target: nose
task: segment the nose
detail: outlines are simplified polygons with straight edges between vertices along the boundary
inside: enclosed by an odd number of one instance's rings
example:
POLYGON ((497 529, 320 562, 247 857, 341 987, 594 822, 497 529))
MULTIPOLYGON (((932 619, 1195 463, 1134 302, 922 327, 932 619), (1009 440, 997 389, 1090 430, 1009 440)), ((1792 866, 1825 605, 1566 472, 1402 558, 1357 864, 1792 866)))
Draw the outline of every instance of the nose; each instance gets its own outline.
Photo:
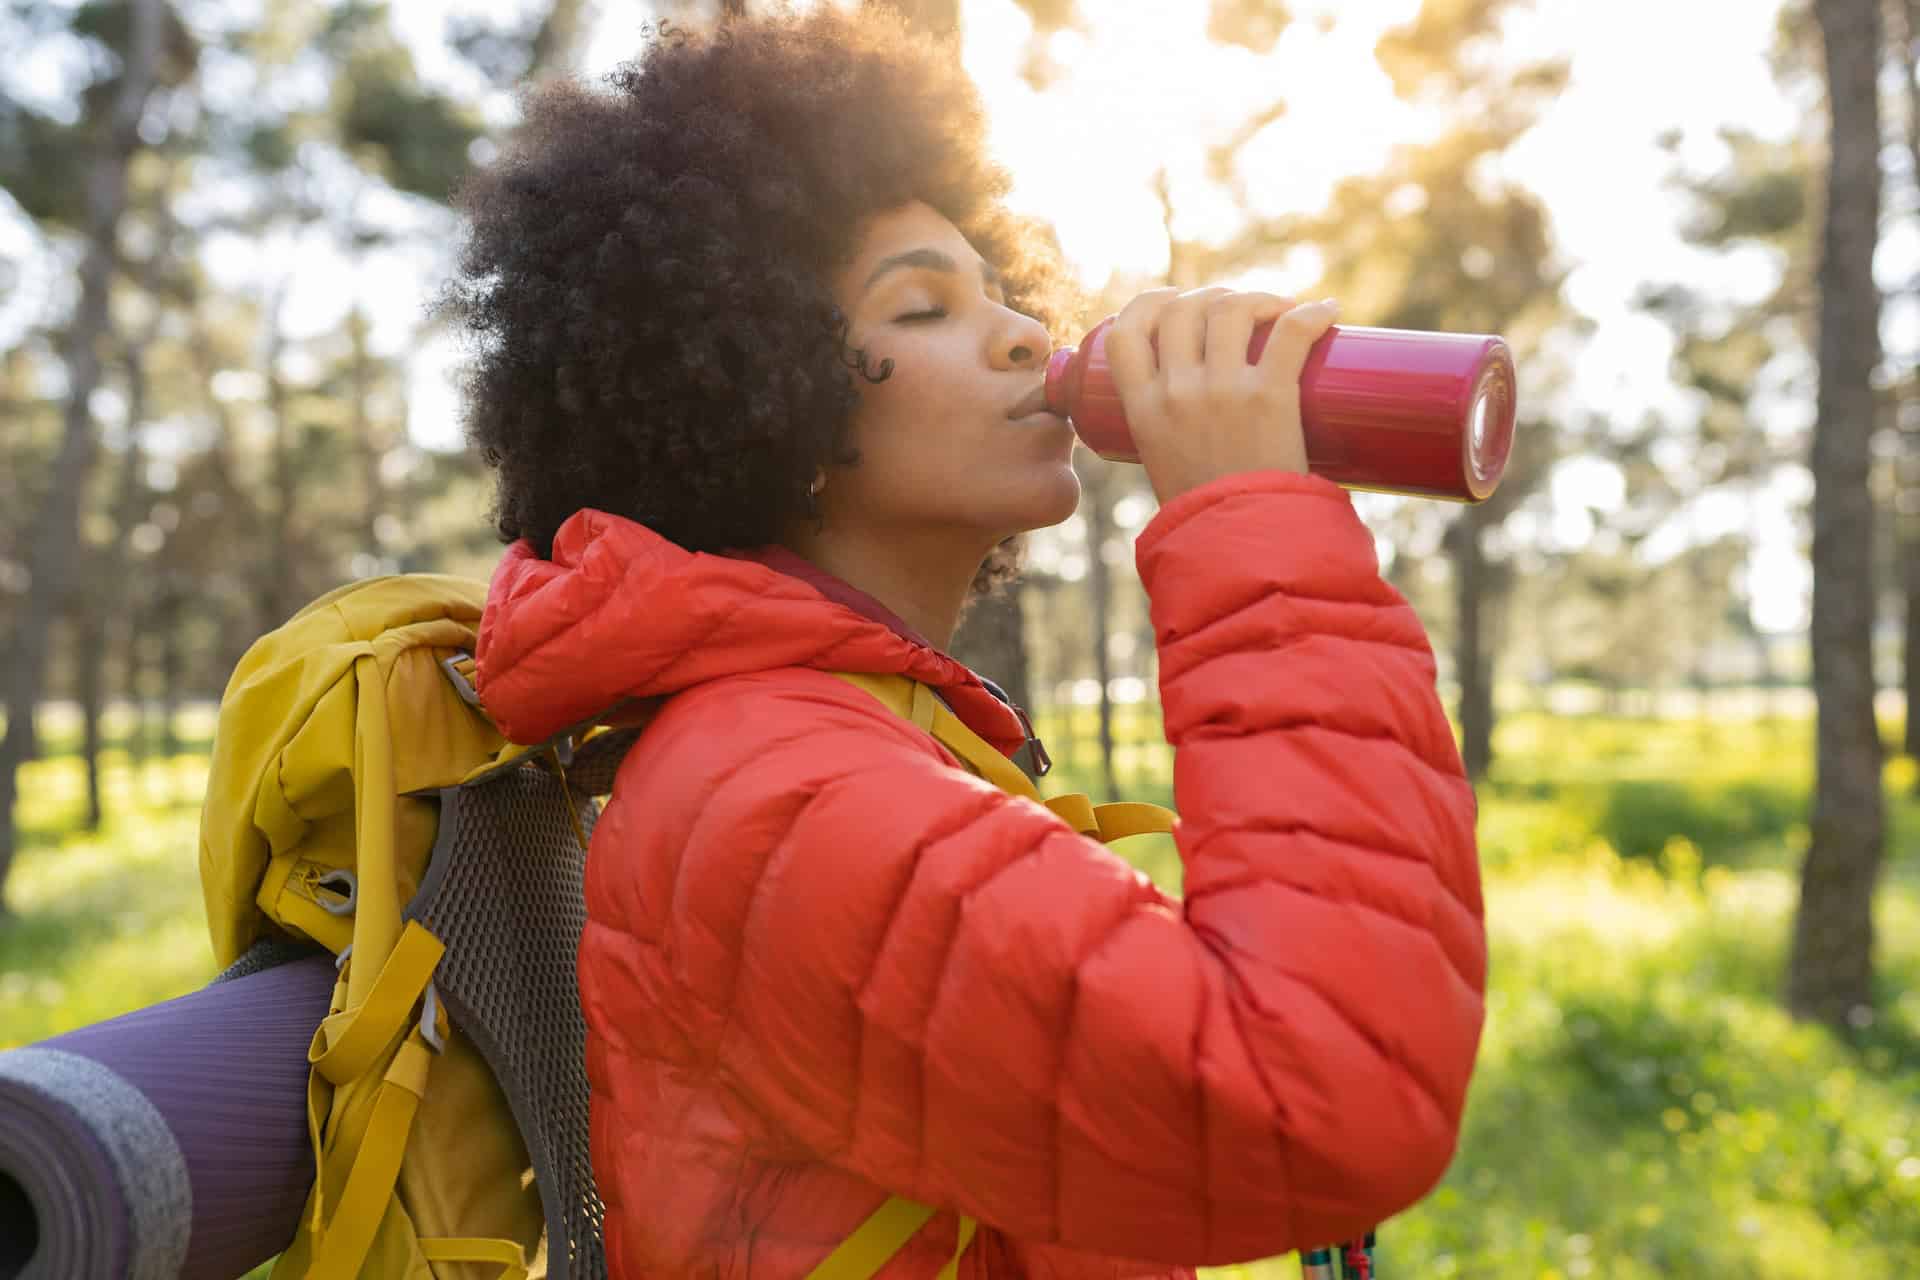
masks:
POLYGON ((1003 307, 1003 321, 995 334, 991 362, 996 369, 1015 370, 1038 367, 1044 363, 1051 353, 1051 340, 1044 325, 1037 319, 1003 307))

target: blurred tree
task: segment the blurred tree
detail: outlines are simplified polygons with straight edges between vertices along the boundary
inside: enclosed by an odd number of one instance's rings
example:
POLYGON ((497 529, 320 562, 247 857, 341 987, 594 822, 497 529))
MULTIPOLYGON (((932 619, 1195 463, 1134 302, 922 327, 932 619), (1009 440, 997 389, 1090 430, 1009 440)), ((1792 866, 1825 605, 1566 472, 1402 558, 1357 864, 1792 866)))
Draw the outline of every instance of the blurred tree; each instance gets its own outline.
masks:
MULTIPOLYGON (((143 33, 144 9, 130 0, 87 0, 79 5, 33 4, 15 6, 9 17, 21 52, 45 55, 58 46, 85 49, 91 71, 72 89, 73 110, 54 108, 12 95, 0 84, 0 186, 40 225, 84 237, 92 228, 93 195, 89 182, 100 147, 112 147, 115 110, 125 83, 120 73, 133 40, 143 33)), ((152 20, 159 24, 151 34, 153 61, 147 73, 151 82, 168 89, 181 88, 192 76, 200 54, 195 37, 171 6, 163 3, 152 20)))
MULTIPOLYGON (((260 241, 293 245, 320 241, 347 258, 446 233, 446 202, 469 170, 483 126, 475 106, 421 81, 412 52, 394 32, 386 4, 347 0, 329 7, 274 5, 238 40, 256 77, 305 74, 330 87, 325 98, 292 96, 247 109, 240 126, 251 201, 227 223, 260 241), (416 197, 412 209, 395 208, 393 195, 416 197)), ((345 385, 313 394, 312 379, 298 374, 314 357, 287 334, 285 296, 298 263, 286 262, 257 285, 263 347, 256 359, 265 390, 264 413, 270 428, 266 554, 255 558, 259 631, 278 625, 309 597, 347 575, 355 553, 379 561, 377 545, 360 540, 378 524, 377 480, 386 450, 400 443, 390 426, 367 415, 354 389, 371 392, 375 361, 363 328, 345 385), (303 497, 352 455, 362 458, 361 483, 369 489, 363 520, 350 525, 356 546, 315 575, 300 571, 318 529, 336 513, 332 504, 308 514, 303 497)), ((482 39, 471 26, 461 32, 471 48, 485 47, 490 69, 542 67, 541 58, 563 57, 576 10, 482 39)), ((360 303, 356 296, 341 329, 351 337, 360 303)))
POLYGON ((1552 391, 1544 340, 1571 319, 1560 293, 1566 270, 1555 260, 1547 212, 1531 194, 1498 178, 1499 157, 1525 134, 1564 85, 1568 67, 1559 59, 1514 64, 1499 57, 1501 26, 1515 0, 1424 0, 1413 22, 1382 37, 1376 55, 1402 97, 1453 109, 1458 124, 1430 146, 1403 151, 1399 171, 1343 190, 1331 219, 1334 248, 1328 255, 1329 290, 1387 327, 1502 333, 1529 379, 1508 471, 1492 498, 1465 508, 1449 523, 1442 541, 1450 562, 1454 600, 1452 645, 1464 759, 1470 778, 1484 778, 1493 760, 1497 639, 1493 615, 1512 582, 1509 565, 1490 556, 1489 540, 1503 534, 1507 519, 1545 482, 1558 453, 1551 422, 1543 413, 1552 391), (1406 258, 1377 262, 1368 246, 1339 220, 1361 212, 1352 201, 1370 195, 1380 201, 1372 220, 1406 258), (1412 211, 1396 219, 1395 207, 1412 211))
MULTIPOLYGON (((1906 373, 1896 381, 1897 454, 1892 499, 1892 537, 1897 578, 1893 585, 1900 597, 1903 620, 1902 675, 1905 696, 1904 753, 1920 759, 1920 352, 1908 355, 1906 373)), ((1888 61, 1899 90, 1896 112, 1904 119, 1910 227, 1920 215, 1920 0, 1888 0, 1888 61)), ((1912 299, 1920 303, 1920 272, 1915 273, 1907 291, 1912 299)), ((1920 773, 1915 773, 1914 792, 1920 796, 1920 773)))
MULTIPOLYGON (((0 183, 41 234, 23 258, 64 276, 62 257, 86 254, 69 331, 55 343, 30 330, 0 361, 0 389, 12 402, 0 455, 0 626, 31 640, 46 609, 30 587, 58 585, 76 644, 49 646, 38 694, 78 693, 89 753, 96 751, 115 647, 128 697, 161 713, 151 738, 163 742, 173 729, 164 709, 191 693, 216 694, 243 646, 305 599, 359 570, 437 567, 440 545, 459 548, 461 567, 484 575, 493 557, 474 554, 475 537, 497 556, 484 518, 485 482, 460 466, 426 466, 404 438, 403 350, 376 350, 372 308, 359 298, 336 331, 291 333, 276 305, 294 280, 311 280, 315 249, 352 261, 375 252, 436 252, 452 219, 443 201, 479 149, 479 104, 424 80, 381 5, 350 0, 318 6, 284 0, 239 9, 196 8, 192 31, 162 2, 146 66, 161 89, 115 133, 139 3, 92 0, 82 4, 0 8, 0 36, 11 48, 84 50, 68 82, 0 78, 0 183), (44 409, 56 393, 116 459, 72 486, 59 439, 44 409), (109 161, 122 166, 113 235, 98 235, 85 197, 109 161), (24 546, 65 525, 75 529, 68 571, 44 572, 24 546), (458 532, 442 494, 458 491, 465 524, 458 532), (102 252, 124 264, 95 289, 102 252), (31 83, 36 97, 8 97, 7 86, 31 83), (236 251, 260 264, 235 274, 236 251), (316 501, 321 490, 346 493, 345 502, 316 501)), ((586 0, 556 0, 487 46, 499 69, 532 75, 570 55, 586 0)), ((9 714, 5 817, 11 817, 12 768, 31 752, 32 715, 9 714)), ((32 664, 12 664, 13 683, 32 664)))
MULTIPOLYGON (((1764 258, 1778 271, 1774 286, 1755 300, 1732 300, 1724 291, 1665 284, 1644 290, 1639 304, 1666 323, 1676 338, 1673 369, 1678 384, 1692 391, 1700 409, 1687 423, 1665 423, 1658 434, 1611 438, 1605 452, 1617 461, 1637 460, 1643 474, 1658 474, 1662 495, 1655 518, 1692 525, 1706 497, 1736 496, 1744 503, 1749 532, 1766 520, 1765 491, 1780 468, 1804 457, 1803 432, 1768 423, 1762 400, 1794 391, 1792 373, 1811 347, 1815 266, 1810 215, 1816 160, 1810 138, 1765 139, 1738 128, 1721 132, 1728 159, 1720 169, 1705 176, 1676 175, 1675 184, 1692 203, 1681 233, 1686 242, 1721 254, 1764 258)), ((1764 679, 1771 653, 1749 614, 1738 624, 1759 655, 1764 679)), ((1715 639, 1710 629, 1695 636, 1696 655, 1715 639)), ((1671 133, 1661 143, 1673 154, 1683 139, 1671 133)), ((1712 617, 1704 599, 1697 612, 1712 617)))
MULTIPOLYGON (((7 684, 7 730, 0 751, 0 919, 6 915, 4 885, 15 851, 18 771, 32 750, 32 722, 42 694, 49 634, 73 574, 79 548, 80 504, 96 445, 92 398, 101 378, 101 354, 108 336, 110 291, 119 261, 119 238, 133 156, 150 141, 145 125, 152 96, 169 75, 176 81, 191 73, 191 57, 179 63, 167 41, 171 13, 162 0, 128 0, 122 5, 94 4, 75 11, 73 35, 91 37, 107 56, 100 61, 112 69, 88 86, 73 142, 85 150, 83 236, 79 299, 62 345, 67 387, 63 435, 47 496, 34 523, 27 566, 28 587, 12 641, 7 684)), ((54 205, 46 216, 73 212, 54 205)))
POLYGON ((1113 543, 1112 506, 1125 481, 1116 474, 1118 468, 1086 450, 1076 450, 1075 464, 1083 483, 1081 509, 1086 518, 1088 605, 1091 624, 1091 655, 1094 677, 1098 684, 1098 739, 1101 783, 1106 801, 1120 799, 1114 764, 1115 742, 1113 716, 1113 577, 1110 553, 1113 543))
MULTIPOLYGON (((1453 592, 1453 664, 1458 685, 1463 754, 1471 777, 1483 777, 1492 761, 1496 602, 1511 583, 1505 564, 1490 557, 1490 542, 1510 543, 1503 526, 1547 476, 1558 451, 1550 420, 1543 415, 1555 381, 1546 347, 1549 335, 1574 323, 1559 293, 1565 273, 1554 255, 1547 213, 1532 195, 1500 178, 1499 157, 1526 133, 1565 81, 1566 65, 1558 59, 1515 65, 1501 56, 1501 21, 1525 0, 1426 0, 1412 21, 1382 37, 1375 54, 1402 97, 1443 114, 1453 125, 1432 143, 1400 148, 1382 173, 1339 183, 1327 210, 1316 218, 1251 220, 1239 239, 1211 255, 1208 267, 1247 266, 1305 245, 1319 254, 1323 276, 1315 291, 1340 297, 1348 322, 1506 335, 1522 371, 1521 420, 1509 469, 1494 497, 1451 515, 1439 544, 1449 557, 1453 592)), ((1443 515, 1435 503, 1406 504, 1406 520, 1426 525, 1443 515)), ((1433 540, 1431 533, 1416 533, 1407 545, 1433 540)))
MULTIPOLYGON (((90 503, 102 516, 109 533, 83 538, 84 552, 77 590, 68 597, 68 613, 76 634, 77 691, 83 714, 83 754, 87 783, 86 827, 97 831, 105 818, 99 763, 104 744, 102 724, 109 689, 108 656, 123 629, 131 630, 129 589, 134 538, 151 516, 152 496, 146 483, 144 438, 152 408, 148 365, 168 315, 167 298, 179 285, 172 277, 178 252, 172 208, 174 164, 159 167, 140 204, 129 204, 129 221, 151 226, 147 252, 137 259, 129 257, 125 266, 139 287, 126 301, 136 314, 116 326, 125 401, 117 470, 104 492, 90 503)), ((130 677, 123 686, 132 694, 130 677)))
POLYGON ((447 19, 446 37, 449 48, 476 69, 496 89, 509 90, 525 82, 569 70, 586 33, 592 9, 586 0, 551 0, 544 6, 537 5, 514 23, 503 24, 471 14, 454 14, 447 19))
POLYGON ((1817 716, 1817 772, 1809 849, 1804 863, 1787 980, 1787 1002, 1794 1013, 1845 1031, 1872 1010, 1873 896, 1883 856, 1885 832, 1871 637, 1876 595, 1872 578, 1874 505, 1868 478, 1876 405, 1872 376, 1879 359, 1879 291, 1872 272, 1880 212, 1880 115, 1876 89, 1883 50, 1878 0, 1814 0, 1824 54, 1829 140, 1825 208, 1819 271, 1818 404, 1813 446, 1813 592, 1812 643, 1817 716))

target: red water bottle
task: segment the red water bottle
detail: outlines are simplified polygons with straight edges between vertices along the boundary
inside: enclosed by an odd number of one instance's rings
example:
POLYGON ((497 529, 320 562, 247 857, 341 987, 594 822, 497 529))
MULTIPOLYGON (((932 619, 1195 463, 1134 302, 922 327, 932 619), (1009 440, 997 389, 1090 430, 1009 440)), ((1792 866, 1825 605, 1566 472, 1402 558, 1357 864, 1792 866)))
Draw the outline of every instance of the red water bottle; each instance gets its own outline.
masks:
MULTIPOLYGON (((1484 501, 1498 486, 1511 450, 1516 408, 1515 373, 1508 346, 1500 336, 1333 326, 1311 348, 1299 380, 1304 441, 1310 471, 1349 488, 1468 502, 1484 501)), ((1113 316, 1096 325, 1078 345, 1053 352, 1045 376, 1046 408, 1067 416, 1080 439, 1095 452, 1111 460, 1137 462, 1139 458, 1106 360, 1105 341, 1113 316)), ((1248 360, 1257 361, 1273 325, 1270 320, 1253 329, 1248 360)))

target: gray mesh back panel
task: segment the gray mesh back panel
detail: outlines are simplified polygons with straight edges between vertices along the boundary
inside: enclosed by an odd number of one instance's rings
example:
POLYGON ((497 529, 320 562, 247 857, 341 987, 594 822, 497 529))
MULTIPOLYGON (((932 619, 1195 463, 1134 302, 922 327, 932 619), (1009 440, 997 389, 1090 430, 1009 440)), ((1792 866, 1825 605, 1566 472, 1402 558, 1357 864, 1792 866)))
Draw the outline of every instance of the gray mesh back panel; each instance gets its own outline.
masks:
POLYGON ((602 1237, 603 1207, 590 1165, 584 1023, 576 982, 576 951, 585 920, 583 888, 584 856, 565 808, 569 792, 583 827, 590 831, 598 810, 591 797, 609 790, 614 767, 638 733, 605 734, 587 743, 568 770, 566 793, 553 773, 533 762, 476 784, 442 791, 438 832, 425 881, 405 913, 431 930, 447 947, 435 975, 435 987, 451 1019, 487 1062, 506 1095, 531 1158, 546 1220, 548 1280, 606 1280, 602 1237))

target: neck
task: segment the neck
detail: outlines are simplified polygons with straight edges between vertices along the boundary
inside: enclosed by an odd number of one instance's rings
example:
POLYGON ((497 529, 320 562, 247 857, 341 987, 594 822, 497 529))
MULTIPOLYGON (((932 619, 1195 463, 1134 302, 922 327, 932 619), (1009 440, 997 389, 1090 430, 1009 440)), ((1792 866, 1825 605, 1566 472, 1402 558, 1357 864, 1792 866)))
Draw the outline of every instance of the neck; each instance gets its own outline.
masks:
POLYGON ((850 536, 830 528, 817 531, 810 525, 789 532, 783 544, 815 565, 879 601, 933 645, 947 652, 979 567, 990 551, 955 545, 951 539, 918 544, 912 539, 885 539, 850 536))

